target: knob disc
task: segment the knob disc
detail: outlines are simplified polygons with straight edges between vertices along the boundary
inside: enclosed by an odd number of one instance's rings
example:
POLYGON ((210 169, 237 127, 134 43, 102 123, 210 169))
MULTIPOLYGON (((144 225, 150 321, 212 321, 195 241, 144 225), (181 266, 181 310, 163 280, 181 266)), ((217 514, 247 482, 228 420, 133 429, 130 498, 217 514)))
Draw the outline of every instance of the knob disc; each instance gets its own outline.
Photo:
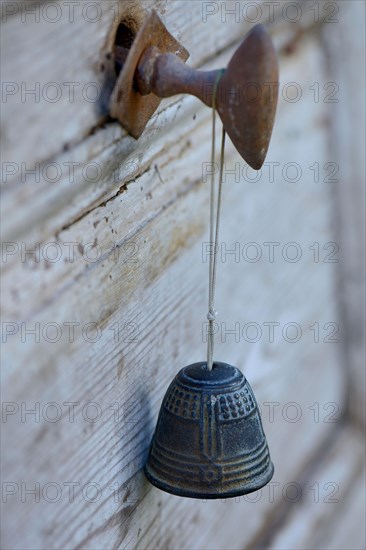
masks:
POLYGON ((256 25, 249 33, 230 61, 227 69, 221 79, 219 84, 217 98, 217 108, 227 133, 240 154, 251 167, 257 170, 261 168, 266 156, 272 133, 277 105, 279 81, 277 57, 270 37, 264 26, 256 25))

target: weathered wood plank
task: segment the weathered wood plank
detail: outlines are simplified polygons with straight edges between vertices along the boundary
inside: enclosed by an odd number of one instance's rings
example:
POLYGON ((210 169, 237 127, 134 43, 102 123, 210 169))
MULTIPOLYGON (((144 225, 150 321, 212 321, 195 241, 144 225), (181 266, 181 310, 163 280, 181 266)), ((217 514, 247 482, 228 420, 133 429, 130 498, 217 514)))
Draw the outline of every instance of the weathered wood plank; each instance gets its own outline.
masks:
POLYGON ((339 22, 338 31, 347 38, 347 46, 341 45, 335 33, 325 27, 323 36, 329 74, 339 87, 339 101, 332 106, 332 123, 331 144, 332 152, 341 167, 343 176, 342 180, 336 187, 334 210, 336 236, 342 251, 342 259, 338 281, 338 296, 345 336, 344 343, 344 361, 350 376, 349 409, 354 418, 364 426, 366 421, 365 412, 365 323, 365 197, 365 127, 364 122, 366 117, 364 97, 365 81, 364 59, 365 51, 365 29, 354 38, 354 31, 357 21, 365 21, 365 3, 352 1, 339 22))
POLYGON ((169 2, 165 0, 152 1, 97 0, 97 2, 58 2, 49 7, 45 4, 36 3, 34 14, 30 13, 26 3, 22 3, 19 12, 5 21, 2 27, 2 38, 7 47, 2 57, 2 72, 4 81, 8 83, 3 113, 3 161, 29 165, 39 161, 50 160, 66 146, 70 147, 87 137, 90 131, 101 123, 108 114, 107 103, 114 77, 114 68, 106 56, 111 50, 111 43, 120 20, 127 19, 138 27, 148 11, 154 6, 169 29, 185 46, 191 52, 190 63, 194 66, 198 66, 244 34, 251 24, 240 17, 230 16, 223 25, 220 11, 203 26, 203 3, 190 0, 169 2), (37 146, 34 150, 29 147, 30 138, 37 146), (49 131, 48 139, 44 139, 45 127, 49 131), (36 95, 27 92, 36 89, 36 95))
POLYGON ((295 550, 314 548, 321 550, 334 548, 355 550, 364 548, 365 538, 364 518, 365 514, 364 483, 364 447, 362 443, 360 431, 348 424, 343 427, 335 441, 329 447, 313 472, 308 476, 302 492, 294 486, 293 494, 288 496, 289 500, 294 499, 294 502, 287 502, 290 509, 290 514, 286 522, 272 538, 269 531, 270 544, 266 547, 273 549, 293 548, 295 550))
POLYGON ((348 490, 348 499, 342 509, 341 514, 336 518, 340 520, 329 522, 326 543, 326 548, 338 548, 341 550, 347 550, 351 548, 354 550, 362 550, 365 546, 366 539, 364 518, 366 513, 365 506, 365 472, 363 471, 348 490))
MULTIPOLYGON (((344 183, 359 177, 351 163, 349 124, 344 123, 348 73, 344 61, 338 72, 326 73, 324 56, 316 33, 311 34, 313 10, 295 24, 283 20, 281 1, 272 30, 278 47, 284 46, 281 67, 281 83, 296 82, 303 92, 300 102, 281 101, 268 162, 277 162, 272 182, 268 163, 256 183, 229 145, 226 170, 235 170, 239 162, 240 178, 226 174, 217 306, 227 330, 253 323, 263 331, 256 343, 226 333, 223 324, 218 326, 217 356, 242 368, 257 394, 275 466, 273 501, 268 486, 257 501, 194 502, 160 493, 146 482, 141 471, 163 393, 178 368, 205 355, 201 321, 205 319, 207 263, 202 262, 202 245, 207 239, 208 185, 201 182, 202 162, 210 157, 210 112, 191 97, 164 102, 141 140, 136 142, 114 123, 88 133, 104 120, 106 111, 77 98, 76 105, 9 105, 4 120, 6 159, 33 162, 78 163, 72 183, 65 174, 53 185, 44 178, 30 186, 13 177, 4 187, 5 237, 16 245, 40 243, 42 252, 48 242, 75 243, 74 261, 64 244, 61 261, 22 262, 21 253, 10 254, 3 270, 3 319, 19 330, 4 341, 2 383, 8 406, 3 424, 4 478, 9 495, 2 500, 4 529, 3 548, 256 548, 281 510, 284 522, 272 540, 273 548, 362 548, 363 534, 353 526, 363 518, 359 493, 360 436, 348 425, 316 471, 307 470, 319 457, 325 439, 340 430, 339 418, 344 416, 348 382, 341 354, 345 338, 354 335, 359 355, 359 328, 338 318, 336 284, 340 264, 326 262, 333 248, 322 248, 337 239, 332 221, 333 196, 345 193, 344 183), (332 505, 313 503, 304 471, 316 482, 339 481, 343 521, 332 505), (313 85, 339 79, 342 85, 339 108, 314 102, 313 85), (291 514, 281 492, 293 480, 303 484, 303 497, 291 514), (296 323, 302 328, 301 338, 292 344, 283 337, 285 325, 296 323), (339 162, 341 185, 327 181, 326 162, 339 162), (339 140, 339 127, 348 128, 337 147, 329 148, 330 119, 336 121, 334 134, 339 140), (82 168, 95 161, 103 174, 93 180, 83 177, 82 168), (61 340, 51 343, 54 332, 41 333, 51 322, 62 328, 61 340), (302 255, 298 262, 291 262, 288 242, 297 243, 302 255), (28 330, 40 323, 40 342, 31 333, 22 338, 22 321, 28 330), (247 258, 256 251, 245 246, 256 242, 263 255, 256 263, 247 258), (93 330, 82 333, 88 323, 95 323, 101 335, 93 342, 93 330), (328 342, 332 328, 340 324, 339 342, 328 342), (301 168, 300 180, 294 183, 290 162, 301 168), (85 253, 103 252, 97 262, 86 260, 85 253), (276 243, 274 261, 269 261, 269 242, 276 243), (268 339, 270 322, 276 322, 274 341, 268 339), (35 152, 25 128, 32 128, 32 143, 40 145, 35 152), (74 341, 70 341, 70 325, 76 322, 74 341), (319 166, 319 181, 315 181, 316 162, 319 166), (24 494, 38 483, 35 494, 24 494), (239 250, 239 258, 224 251, 239 250), (70 417, 71 402, 75 407, 75 418, 70 417), (61 417, 54 422, 51 417, 61 410, 61 417), (76 496, 69 501, 73 482, 76 496), (89 421, 100 410, 101 418, 89 421), (44 128, 51 132, 45 141, 44 128), (36 407, 35 415, 25 411, 36 407)), ((21 25, 17 13, 3 24, 3 42, 12 41, 9 58, 17 51, 19 63, 9 59, 7 78, 48 81, 52 78, 102 82, 98 61, 111 23, 108 3, 103 1, 101 21, 94 26, 78 18, 71 27, 64 18, 50 29, 46 23, 21 25), (62 53, 60 64, 52 67, 43 50, 46 42, 51 55, 62 53), (80 56, 69 66, 74 50, 80 56)), ((222 8, 204 25, 201 2, 144 2, 145 8, 155 5, 171 30, 191 52, 189 63, 195 66, 225 65, 239 38, 252 24, 232 16, 222 22, 222 8)), ((360 392, 355 400, 354 386, 360 385, 359 360, 353 350, 351 398, 356 410, 363 401, 360 392)), ((339 25, 328 25, 329 43, 338 57, 339 25)), ((342 24, 349 28, 349 6, 356 2, 338 2, 342 24)), ((356 270, 345 273, 350 281, 358 267, 354 248, 347 260, 356 270)), ((357 281, 350 302, 354 308, 359 287, 357 281)), ((353 229, 347 226, 346 245, 353 229)))
MULTIPOLYGON (((74 220, 97 204, 106 200, 118 193, 123 185, 147 167, 151 161, 150 150, 158 139, 164 140, 168 123, 176 119, 175 124, 181 124, 185 114, 185 105, 191 111, 198 102, 185 99, 183 103, 177 98, 164 101, 143 136, 138 142, 127 136, 123 129, 113 122, 98 130, 89 137, 88 132, 102 121, 92 119, 95 107, 78 96, 73 103, 59 102, 45 106, 40 103, 19 103, 19 94, 15 94, 4 104, 3 131, 3 181, 7 183, 4 188, 2 204, 4 240, 20 239, 22 234, 29 234, 29 226, 43 228, 51 219, 53 233, 74 220), (41 147, 53 148, 43 154, 38 147, 35 153, 29 146, 29 135, 16 126, 19 120, 27 127, 27 116, 34 121, 29 127, 40 134, 38 141, 41 147), (61 151, 65 143, 64 138, 72 124, 72 131, 83 130, 69 150, 61 151), (44 124, 56 135, 43 140, 44 124), (17 141, 16 146, 6 138, 10 126, 17 141), (62 204, 67 214, 66 219, 58 220, 62 204), (22 210, 21 206, 27 209, 28 216, 18 215, 22 210), (14 212, 11 218, 5 214, 10 211, 14 212), (35 175, 26 171, 35 169, 35 175), (82 130, 87 122, 91 125, 82 130), (51 118, 57 116, 57 123, 51 118)), ((233 50, 229 47, 220 58, 215 53, 226 48, 246 32, 249 27, 248 22, 235 15, 224 19, 223 8, 207 20, 206 24, 202 23, 202 4, 195 1, 192 9, 187 12, 187 3, 171 2, 163 10, 161 2, 157 4, 172 32, 176 29, 178 35, 191 52, 190 64, 201 67, 206 59, 213 59, 210 65, 218 66, 226 64, 233 50), (194 32, 194 27, 209 28, 211 32, 194 32), (192 19, 187 24, 187 13, 192 19)), ((276 44, 280 46, 293 39, 294 29, 307 28, 313 24, 314 14, 302 7, 303 15, 298 25, 293 25, 283 18, 283 2, 279 2, 277 6, 265 16, 267 8, 262 6, 263 21, 274 20, 273 28, 276 44)), ((91 50, 82 49, 80 61, 86 68, 75 67, 73 74, 78 82, 98 82, 102 77, 98 72, 98 64, 90 62, 91 50), (96 72, 91 78, 90 71, 96 72)), ((97 36, 91 26, 80 17, 74 21, 80 28, 76 36, 84 43, 98 40, 99 35, 104 36, 104 19, 99 23, 102 28, 97 36), (83 35, 87 32, 93 32, 92 37, 83 35)), ((42 78, 52 82, 64 82, 65 66, 52 64, 49 75, 45 68, 37 80, 42 78)), ((27 67, 23 70, 12 63, 8 65, 9 74, 6 80, 17 82, 14 78, 23 78, 32 69, 37 76, 37 67, 25 61, 27 67)), ((39 48, 43 48, 44 38, 41 32, 30 32, 30 41, 39 40, 39 48)), ((59 36, 71 32, 67 19, 57 23, 63 29, 59 36)), ((17 31, 17 22, 11 18, 9 33, 12 37, 17 31)), ((47 32, 50 23, 42 22, 47 32)), ((26 51, 34 51, 30 43, 26 51)), ((42 239, 49 237, 45 230, 42 239)), ((56 41, 59 33, 53 33, 56 41)), ((19 62, 25 58, 18 55, 19 62)), ((225 9, 231 9, 228 2, 225 9)), ((20 30, 24 34, 24 24, 20 30)))

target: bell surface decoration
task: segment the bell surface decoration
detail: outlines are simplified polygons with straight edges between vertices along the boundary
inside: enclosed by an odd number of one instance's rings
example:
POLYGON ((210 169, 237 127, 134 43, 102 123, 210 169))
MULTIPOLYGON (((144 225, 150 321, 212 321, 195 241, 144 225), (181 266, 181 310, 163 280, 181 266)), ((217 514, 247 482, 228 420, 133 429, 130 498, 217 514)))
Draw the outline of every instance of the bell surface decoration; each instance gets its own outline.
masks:
POLYGON ((199 362, 185 367, 178 372, 168 389, 162 403, 156 428, 152 440, 147 463, 145 467, 145 475, 151 483, 160 489, 176 495, 195 498, 209 499, 239 496, 258 490, 270 481, 274 471, 257 404, 252 390, 248 382, 240 370, 233 366, 219 362, 214 362, 212 370, 207 369, 207 362, 199 362))

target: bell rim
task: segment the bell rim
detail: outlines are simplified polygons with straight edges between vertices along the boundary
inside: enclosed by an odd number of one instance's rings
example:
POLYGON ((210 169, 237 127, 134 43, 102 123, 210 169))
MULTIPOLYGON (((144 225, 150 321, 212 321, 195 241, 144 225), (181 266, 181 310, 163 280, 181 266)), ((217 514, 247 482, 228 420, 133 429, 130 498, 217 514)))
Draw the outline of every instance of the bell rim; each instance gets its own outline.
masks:
POLYGON ((188 498, 214 500, 228 498, 233 498, 246 495, 254 492, 262 488, 270 482, 274 474, 274 466, 271 460, 268 465, 267 474, 263 482, 257 483, 246 489, 243 487, 233 490, 225 491, 219 494, 217 493, 209 493, 201 492, 199 493, 195 490, 185 489, 173 486, 153 476, 148 469, 148 462, 144 467, 144 473, 148 481, 157 488, 167 493, 177 496, 188 498))

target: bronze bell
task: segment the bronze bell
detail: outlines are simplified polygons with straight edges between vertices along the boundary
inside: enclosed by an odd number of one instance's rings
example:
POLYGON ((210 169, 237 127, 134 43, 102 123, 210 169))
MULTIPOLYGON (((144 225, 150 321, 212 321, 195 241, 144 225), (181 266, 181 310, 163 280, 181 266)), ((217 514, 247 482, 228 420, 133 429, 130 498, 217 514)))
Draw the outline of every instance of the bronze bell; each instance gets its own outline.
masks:
POLYGON ((207 362, 199 362, 185 367, 178 372, 168 389, 162 403, 156 428, 151 443, 145 474, 149 481, 158 488, 176 495, 195 498, 209 499, 239 496, 258 490, 270 481, 274 472, 257 404, 252 389, 243 374, 236 367, 220 362, 215 362, 211 371, 207 367, 207 362))

